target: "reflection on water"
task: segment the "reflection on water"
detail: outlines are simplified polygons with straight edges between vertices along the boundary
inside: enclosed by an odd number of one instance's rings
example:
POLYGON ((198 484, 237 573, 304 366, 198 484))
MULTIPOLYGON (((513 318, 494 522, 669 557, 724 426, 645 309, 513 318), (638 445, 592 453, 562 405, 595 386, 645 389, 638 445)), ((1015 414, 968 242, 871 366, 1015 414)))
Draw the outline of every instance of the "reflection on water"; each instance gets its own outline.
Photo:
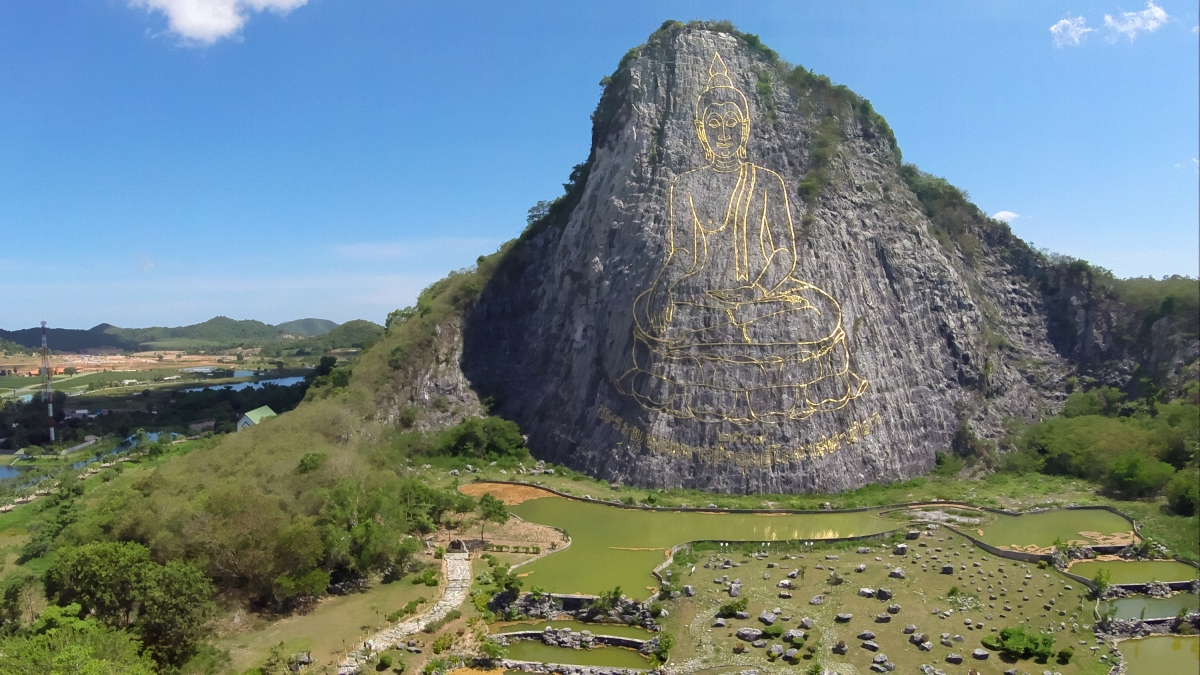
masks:
POLYGON ((20 467, 4 465, 0 465, 0 480, 17 477, 27 468, 24 467, 20 467))
POLYGON ((1110 584, 1135 584, 1153 581, 1174 582, 1194 579, 1200 574, 1200 570, 1189 565, 1175 561, 1081 561, 1071 565, 1068 572, 1091 580, 1100 570, 1107 570, 1111 576, 1110 584))
POLYGON ((1100 614, 1105 614, 1111 608, 1116 608, 1115 618, 1126 619, 1135 618, 1150 619, 1171 618, 1177 616, 1180 610, 1185 607, 1192 611, 1200 611, 1200 596, 1189 593, 1180 593, 1167 598, 1157 598, 1141 595, 1118 599, 1100 604, 1100 614))
MULTIPOLYGON (((983 527, 982 540, 996 546, 1027 546, 1050 547, 1057 538, 1066 541, 1086 539, 1079 533, 1086 532, 1098 532, 1105 535, 1129 532, 1132 528, 1131 524, 1121 516, 1103 509, 1047 511, 1016 516, 998 515, 995 521, 983 527)), ((977 534, 971 527, 971 534, 977 534)))
POLYGON ((515 660, 576 665, 624 668, 646 668, 650 665, 648 659, 632 649, 613 647, 599 647, 591 649, 574 649, 550 646, 534 640, 518 640, 506 648, 507 658, 515 660))
POLYGON ((1200 672, 1200 636, 1154 636, 1140 639, 1119 642, 1119 648, 1127 666, 1127 675, 1152 675, 1185 674, 1200 672))
MULTIPOLYGON (((567 531, 573 542, 569 548, 517 569, 518 574, 526 575, 525 586, 536 585, 553 592, 594 594, 620 586, 628 592, 640 596, 644 587, 658 585, 650 571, 665 559, 666 552, 674 545, 696 540, 737 541, 765 541, 826 539, 878 533, 897 528, 897 523, 876 517, 874 512, 779 514, 706 513, 633 510, 555 497, 547 497, 527 501, 509 508, 526 521, 558 527, 567 531)), ((680 583, 689 583, 686 574, 680 583)))

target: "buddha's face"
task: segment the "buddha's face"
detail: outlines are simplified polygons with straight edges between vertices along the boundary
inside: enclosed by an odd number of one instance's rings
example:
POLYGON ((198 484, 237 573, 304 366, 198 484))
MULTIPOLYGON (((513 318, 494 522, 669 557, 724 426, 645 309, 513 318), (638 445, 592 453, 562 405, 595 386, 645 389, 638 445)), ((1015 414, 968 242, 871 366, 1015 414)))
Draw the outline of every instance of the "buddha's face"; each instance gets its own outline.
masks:
POLYGON ((717 158, 733 158, 738 154, 738 150, 745 147, 749 130, 749 122, 744 113, 735 103, 727 102, 707 106, 701 117, 695 122, 698 135, 706 150, 717 158))

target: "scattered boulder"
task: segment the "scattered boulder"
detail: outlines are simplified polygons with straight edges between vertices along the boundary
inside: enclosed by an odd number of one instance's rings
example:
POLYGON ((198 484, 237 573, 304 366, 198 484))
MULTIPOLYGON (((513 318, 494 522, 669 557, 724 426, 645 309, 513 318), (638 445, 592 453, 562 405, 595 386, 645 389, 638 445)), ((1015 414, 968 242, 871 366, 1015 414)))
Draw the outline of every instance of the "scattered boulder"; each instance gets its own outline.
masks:
POLYGON ((956 653, 952 653, 947 655, 945 659, 946 662, 954 664, 960 664, 963 662, 963 658, 961 654, 956 653))
POLYGON ((876 636, 871 630, 866 630, 857 635, 858 640, 874 640, 876 636))
POLYGON ((751 642, 760 638, 763 633, 761 630, 751 627, 742 627, 737 630, 735 634, 738 639, 751 642))
POLYGON ((893 593, 890 589, 884 588, 879 588, 876 593, 876 597, 881 600, 889 600, 893 597, 893 593))
POLYGON ((792 629, 787 631, 782 635, 782 639, 786 642, 794 642, 803 640, 805 636, 804 631, 797 629, 792 629))
POLYGON ((952 575, 954 572, 954 566, 951 564, 943 564, 941 570, 941 574, 947 574, 952 575))
POLYGON ((740 596, 741 588, 741 584, 731 584, 728 590, 729 596, 735 598, 740 596))
POLYGON ((904 579, 906 578, 904 570, 898 567, 893 569, 888 573, 890 578, 904 579))
POLYGON ((862 648, 867 649, 871 651, 878 651, 879 647, 877 643, 873 640, 867 640, 862 643, 862 648))
POLYGON ((891 622, 892 616, 886 612, 876 615, 875 620, 878 623, 886 623, 891 622))
POLYGON ((845 640, 839 640, 832 649, 833 652, 840 654, 846 654, 847 650, 847 646, 845 640))
POLYGON ((792 592, 785 590, 781 590, 778 595, 779 598, 788 599, 792 598, 792 592))
POLYGON ((987 660, 991 654, 988 650, 981 648, 976 648, 972 653, 973 658, 977 660, 987 660))
POLYGON ((835 618, 836 621, 841 622, 849 622, 852 618, 853 615, 850 613, 838 613, 835 618))
POLYGON ((750 646, 757 648, 763 648, 767 646, 767 641, 764 639, 759 639, 752 642, 750 646))
POLYGON ((860 596, 869 598, 874 596, 876 591, 873 589, 864 587, 859 589, 858 593, 860 596))
POLYGON ((799 650, 795 648, 790 648, 783 653, 783 658, 787 660, 796 660, 799 655, 799 650))
POLYGON ((855 567, 855 572, 860 573, 864 572, 866 568, 866 564, 860 564, 855 567))
POLYGON ((720 628, 724 628, 728 626, 726 619, 722 618, 717 618, 712 625, 712 627, 720 628))
POLYGON ((769 647, 766 655, 770 658, 778 658, 784 654, 784 650, 781 644, 774 644, 769 647))
POLYGON ((824 602, 824 595, 818 595, 809 600, 809 604, 814 605, 822 605, 824 602))
POLYGON ((788 579, 793 579, 797 578, 799 574, 799 570, 797 569, 792 569, 787 575, 788 579))
POLYGON ((908 545, 901 543, 895 546, 893 550, 893 555, 907 555, 908 551, 908 545))
POLYGON ((684 585, 683 590, 684 594, 688 597, 693 597, 697 593, 692 585, 684 585))
POLYGON ((904 627, 903 632, 905 634, 914 634, 917 629, 916 624, 909 624, 904 627))
POLYGON ((864 546, 862 547, 858 547, 856 551, 859 554, 870 554, 873 550, 869 547, 864 546))
POLYGON ((773 613, 768 611, 764 611, 758 618, 758 622, 759 621, 766 625, 772 625, 776 621, 777 615, 773 613))
POLYGON ((921 532, 918 530, 907 531, 906 536, 906 540, 915 540, 919 539, 921 532))
POLYGON ((735 618, 742 620, 748 620, 750 617, 749 613, 744 611, 737 611, 735 614, 735 618))
POLYGON ((890 604, 887 608, 887 612, 891 614, 898 614, 901 610, 901 606, 898 604, 890 604))
POLYGON ((811 618, 806 617, 802 618, 799 626, 806 630, 812 629, 814 624, 813 620, 811 618))

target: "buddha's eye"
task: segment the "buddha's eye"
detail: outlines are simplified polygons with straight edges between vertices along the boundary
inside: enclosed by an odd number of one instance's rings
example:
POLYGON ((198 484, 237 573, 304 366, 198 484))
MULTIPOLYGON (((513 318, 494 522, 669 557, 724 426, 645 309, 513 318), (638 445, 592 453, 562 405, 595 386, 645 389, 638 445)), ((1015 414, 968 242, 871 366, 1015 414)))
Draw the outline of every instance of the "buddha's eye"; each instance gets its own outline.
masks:
POLYGON ((715 128, 721 126, 721 120, 718 116, 714 116, 709 118, 708 125, 715 128))

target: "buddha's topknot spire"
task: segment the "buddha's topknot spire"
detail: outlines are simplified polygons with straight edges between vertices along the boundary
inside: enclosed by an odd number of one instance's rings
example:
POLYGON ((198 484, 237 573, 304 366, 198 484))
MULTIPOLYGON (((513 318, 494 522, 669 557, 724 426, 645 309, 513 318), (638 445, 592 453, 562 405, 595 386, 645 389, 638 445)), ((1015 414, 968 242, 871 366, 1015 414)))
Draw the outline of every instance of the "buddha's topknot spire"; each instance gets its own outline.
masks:
POLYGON ((734 88, 731 80, 729 76, 727 67, 719 53, 714 53, 713 59, 710 65, 709 72, 709 77, 706 89, 723 88, 734 88))

